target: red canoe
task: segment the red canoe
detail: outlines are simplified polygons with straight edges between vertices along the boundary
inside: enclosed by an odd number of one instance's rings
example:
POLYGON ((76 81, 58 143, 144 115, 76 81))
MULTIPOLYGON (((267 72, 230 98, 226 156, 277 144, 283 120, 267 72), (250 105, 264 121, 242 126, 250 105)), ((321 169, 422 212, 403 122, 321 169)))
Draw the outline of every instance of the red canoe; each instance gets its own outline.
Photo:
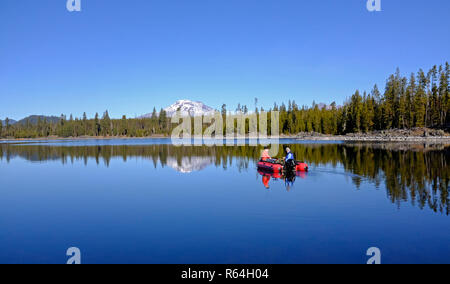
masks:
POLYGON ((274 163, 267 161, 262 161, 258 162, 258 169, 260 169, 271 172, 278 173, 282 173, 283 169, 283 166, 280 164, 274 163))
POLYGON ((309 169, 308 165, 306 163, 302 162, 297 162, 296 166, 296 170, 302 172, 307 172, 309 169))
MULTIPOLYGON (((283 166, 280 164, 269 161, 262 161, 258 162, 258 169, 260 169, 276 173, 282 173, 283 171, 283 166)), ((308 167, 309 168, 307 164, 303 162, 296 162, 296 171, 303 172, 304 172, 308 171, 308 167)))

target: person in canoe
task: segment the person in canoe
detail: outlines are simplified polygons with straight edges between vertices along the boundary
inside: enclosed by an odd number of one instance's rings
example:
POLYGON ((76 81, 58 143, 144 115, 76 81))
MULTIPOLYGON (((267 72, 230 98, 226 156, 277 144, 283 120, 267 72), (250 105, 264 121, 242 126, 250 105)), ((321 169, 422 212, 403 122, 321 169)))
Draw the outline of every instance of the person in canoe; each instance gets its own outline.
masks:
POLYGON ((288 147, 286 147, 285 152, 286 150, 285 165, 285 169, 288 171, 294 171, 296 168, 296 163, 294 154, 292 153, 290 148, 288 147))
POLYGON ((261 158, 262 161, 266 161, 271 159, 271 156, 269 154, 269 148, 267 147, 265 147, 262 153, 261 158))

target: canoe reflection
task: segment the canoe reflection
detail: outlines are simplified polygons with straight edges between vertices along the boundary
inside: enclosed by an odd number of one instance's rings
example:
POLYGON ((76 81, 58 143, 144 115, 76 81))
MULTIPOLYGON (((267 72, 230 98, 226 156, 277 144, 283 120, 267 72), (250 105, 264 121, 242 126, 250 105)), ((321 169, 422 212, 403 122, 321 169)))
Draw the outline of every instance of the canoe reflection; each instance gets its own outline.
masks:
POLYGON ((294 185, 297 177, 304 179, 306 178, 308 173, 306 172, 298 172, 290 174, 272 173, 274 172, 259 169, 258 172, 262 177, 262 182, 264 186, 266 189, 270 189, 270 182, 272 179, 276 181, 279 180, 283 180, 285 184, 286 190, 289 191, 294 185))

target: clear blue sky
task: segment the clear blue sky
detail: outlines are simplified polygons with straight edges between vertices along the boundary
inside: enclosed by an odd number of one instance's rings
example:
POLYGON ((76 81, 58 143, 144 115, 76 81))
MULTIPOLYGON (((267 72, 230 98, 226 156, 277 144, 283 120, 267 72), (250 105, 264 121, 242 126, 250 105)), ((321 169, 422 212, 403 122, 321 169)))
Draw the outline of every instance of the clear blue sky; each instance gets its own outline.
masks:
POLYGON ((113 117, 142 115, 151 111, 153 107, 166 107, 178 99, 200 100, 217 109, 224 103, 234 109, 238 103, 247 104, 253 108, 253 99, 258 96, 262 106, 269 107, 278 102, 294 99, 300 104, 309 104, 313 101, 341 103, 357 89, 369 91, 376 82, 383 89, 385 80, 398 66, 405 75, 422 68, 427 69, 450 59, 450 0, 382 0, 382 12, 371 13, 366 10, 366 0, 131 0, 82 0, 82 13, 68 13, 65 0, 1 0, 0 8, 0 118, 19 119, 31 114, 58 115, 62 113, 80 116, 85 110, 90 117, 107 109, 113 117))

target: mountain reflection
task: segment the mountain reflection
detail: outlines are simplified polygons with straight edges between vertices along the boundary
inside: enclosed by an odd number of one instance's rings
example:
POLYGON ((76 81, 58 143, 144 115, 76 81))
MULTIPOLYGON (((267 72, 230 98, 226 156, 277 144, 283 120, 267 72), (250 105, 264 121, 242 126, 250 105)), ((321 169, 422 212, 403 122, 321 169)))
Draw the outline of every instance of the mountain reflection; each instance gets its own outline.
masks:
MULTIPOLYGON (((449 215, 450 146, 446 145, 433 146, 423 145, 388 144, 295 144, 289 146, 296 155, 298 160, 303 160, 313 166, 322 166, 343 167, 346 172, 353 175, 352 180, 356 187, 360 187, 362 180, 367 180, 378 186, 384 184, 387 190, 388 198, 399 206, 401 202, 408 201, 421 208, 429 208, 436 212, 440 212, 449 215)), ((182 173, 188 173, 202 170, 211 165, 226 169, 230 166, 234 166, 241 170, 254 166, 263 148, 250 146, 222 147, 177 147, 170 145, 133 145, 111 146, 73 146, 29 145, 0 144, 0 159, 9 161, 17 156, 33 162, 60 161, 64 164, 82 160, 86 164, 92 159, 109 167, 111 159, 119 158, 125 161, 132 158, 141 158, 150 160, 155 168, 168 166, 182 173)), ((282 153, 282 145, 279 152, 282 153)))
POLYGON ((167 158, 167 165, 179 172, 184 173, 189 173, 202 170, 215 162, 214 157, 182 157, 181 160, 174 157, 171 157, 167 158))

